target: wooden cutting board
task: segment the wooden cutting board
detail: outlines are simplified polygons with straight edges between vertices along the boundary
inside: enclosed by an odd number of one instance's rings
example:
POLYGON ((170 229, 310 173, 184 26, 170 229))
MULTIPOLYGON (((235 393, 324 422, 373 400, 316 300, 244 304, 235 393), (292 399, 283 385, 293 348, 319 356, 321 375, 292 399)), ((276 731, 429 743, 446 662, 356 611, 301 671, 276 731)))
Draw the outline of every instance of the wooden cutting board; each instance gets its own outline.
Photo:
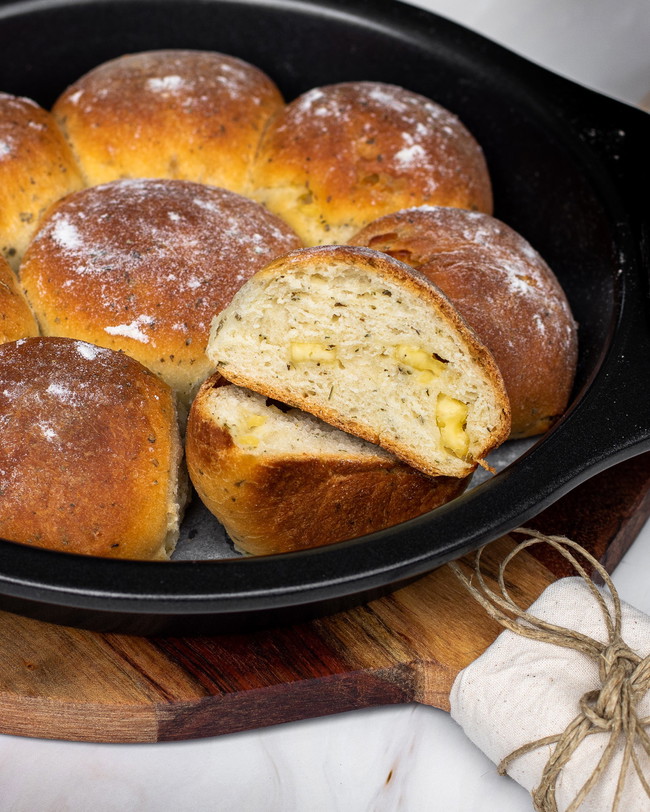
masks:
MULTIPOLYGON (((279 629, 242 635, 193 638, 142 638, 96 633, 53 625, 0 612, 0 732, 25 736, 101 742, 149 742, 179 740, 234 732, 376 705, 418 702, 449 710, 449 691, 458 672, 476 658, 493 642, 500 630, 459 584, 448 567, 443 567, 389 596, 334 616, 279 629)), ((650 513, 650 452, 614 467, 581 486, 529 524, 545 532, 569 535, 588 549, 612 571, 650 513)), ((508 571, 509 587, 522 606, 530 604, 548 584, 567 573, 563 560, 540 549, 535 556, 524 552, 508 571)), ((489 546, 485 566, 494 571, 514 540, 506 537, 489 546)))

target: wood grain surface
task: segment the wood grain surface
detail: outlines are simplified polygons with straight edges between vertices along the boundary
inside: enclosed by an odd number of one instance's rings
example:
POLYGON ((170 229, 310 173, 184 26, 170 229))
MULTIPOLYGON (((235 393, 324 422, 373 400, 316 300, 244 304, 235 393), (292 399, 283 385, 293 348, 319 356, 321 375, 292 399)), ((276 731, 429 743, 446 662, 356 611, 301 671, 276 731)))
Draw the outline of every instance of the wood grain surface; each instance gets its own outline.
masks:
MULTIPOLYGON (((196 638, 142 638, 91 632, 48 624, 0 612, 0 733, 86 741, 123 742, 169 741, 223 734, 376 705, 418 701, 448 710, 449 692, 455 676, 493 642, 500 630, 457 581, 448 567, 443 567, 403 589, 358 608, 302 624, 255 633, 196 638)), ((579 488, 530 523, 543 531, 574 536, 612 570, 650 513, 650 453, 605 472, 579 488)), ((522 606, 530 604, 548 584, 565 574, 562 563, 541 555, 542 561, 526 553, 517 558, 508 573, 509 586, 522 606)), ((487 548, 486 569, 493 572, 514 541, 506 536, 487 548)))

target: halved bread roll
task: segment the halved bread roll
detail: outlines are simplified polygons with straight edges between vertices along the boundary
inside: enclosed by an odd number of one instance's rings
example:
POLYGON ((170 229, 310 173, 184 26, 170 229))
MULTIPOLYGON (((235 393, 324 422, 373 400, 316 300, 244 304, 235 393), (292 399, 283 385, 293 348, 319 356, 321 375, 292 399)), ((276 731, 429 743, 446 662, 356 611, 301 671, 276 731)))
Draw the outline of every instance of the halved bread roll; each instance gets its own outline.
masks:
POLYGON ((128 355, 72 339, 42 337, 21 340, 0 345, 0 538, 63 552, 131 559, 167 559, 175 545, 187 493, 186 477, 180 467, 182 452, 172 391, 160 379, 128 355))
POLYGON ((8 264, 0 254, 0 344, 28 337, 33 337, 39 334, 38 325, 22 292, 19 287, 16 277, 8 264))
POLYGON ((227 308, 214 319, 206 354, 226 379, 321 417, 326 422, 379 445, 428 475, 466 476, 483 457, 505 439, 510 432, 509 405, 501 375, 491 355, 445 297, 430 281, 408 266, 388 256, 368 249, 343 246, 327 246, 294 251, 270 263, 243 286, 227 308))
POLYGON ((545 432, 566 409, 573 383, 577 360, 577 328, 566 296, 553 272, 543 259, 524 238, 504 223, 486 214, 447 207, 422 207, 405 210, 379 218, 350 239, 350 244, 369 247, 386 253, 418 269, 444 292, 492 353, 503 376, 510 400, 513 437, 527 437, 545 432))
POLYGON ((189 475, 202 501, 220 521, 239 550, 256 555, 286 552, 332 543, 370 533, 406 521, 450 501, 465 489, 469 478, 427 476, 399 461, 389 452, 335 428, 308 413, 283 407, 248 389, 226 384, 217 373, 204 383, 192 405, 187 428, 186 453, 189 475))

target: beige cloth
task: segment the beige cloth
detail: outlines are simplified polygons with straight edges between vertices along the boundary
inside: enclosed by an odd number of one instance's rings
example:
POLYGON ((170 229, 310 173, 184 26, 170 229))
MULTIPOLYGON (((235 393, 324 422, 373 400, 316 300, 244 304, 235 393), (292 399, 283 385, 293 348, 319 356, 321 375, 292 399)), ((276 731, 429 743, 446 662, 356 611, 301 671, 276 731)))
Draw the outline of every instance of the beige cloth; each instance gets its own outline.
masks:
MULTIPOLYGON (((562 732, 579 713, 578 701, 586 692, 600 687, 597 663, 580 652, 522 637, 506 630, 480 657, 458 675, 451 691, 451 714, 471 740, 496 764, 520 746, 543 737, 562 732)), ((603 642, 608 640, 601 609, 581 577, 563 578, 548 587, 528 611, 536 617, 583 633, 603 642)), ((560 776, 557 786, 558 810, 565 809, 594 770, 608 740, 608 733, 588 736, 560 776)), ((622 604, 622 638, 641 658, 650 654, 650 617, 628 605, 622 604)), ((622 744, 607 771, 580 807, 580 812, 602 812, 611 808, 621 762, 622 744)), ((546 746, 513 761, 507 772, 530 792, 537 786, 552 747, 546 746)), ((650 812, 650 801, 631 766, 620 806, 621 811, 650 812)), ((650 692, 637 705, 639 716, 650 716, 650 692)), ((646 755, 636 748, 646 777, 650 782, 650 764, 646 755)), ((612 602, 605 590, 601 590, 611 610, 612 602)))

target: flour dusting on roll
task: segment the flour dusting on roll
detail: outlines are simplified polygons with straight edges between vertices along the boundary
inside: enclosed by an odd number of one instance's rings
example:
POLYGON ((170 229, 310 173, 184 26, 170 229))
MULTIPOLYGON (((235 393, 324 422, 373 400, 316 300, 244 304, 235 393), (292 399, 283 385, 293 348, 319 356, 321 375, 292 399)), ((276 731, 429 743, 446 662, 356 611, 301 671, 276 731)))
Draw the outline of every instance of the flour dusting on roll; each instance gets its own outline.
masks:
POLYGON ((31 244, 20 269, 21 282, 45 335, 69 336, 127 352, 164 378, 187 405, 201 382, 212 370, 205 354, 211 319, 228 303, 242 283, 272 259, 301 244, 290 228, 255 202, 227 190, 184 181, 146 179, 117 181, 80 191, 55 206, 31 244))
POLYGON ((377 217, 410 206, 425 204, 446 205, 492 212, 491 184, 483 152, 474 137, 454 114, 426 97, 395 85, 361 80, 314 88, 296 99, 272 119, 263 136, 253 169, 253 196, 286 220, 308 245, 345 243, 356 231, 377 217))
POLYGON ((513 437, 527 437, 546 432, 565 410, 571 393, 577 362, 577 328, 566 296, 553 272, 544 260, 522 236, 496 218, 481 213, 441 207, 421 207, 381 217, 350 239, 350 244, 365 246, 384 252, 415 267, 442 290, 491 351, 503 376, 511 404, 513 437))
POLYGON ((156 376, 128 355, 67 338, 32 338, 0 345, 0 538, 63 552, 134 559, 167 559, 178 538, 181 515, 186 499, 186 486, 180 467, 182 452, 172 391, 156 376))
POLYGON ((213 324, 207 355, 226 379, 316 415, 335 426, 384 447, 409 464, 430 475, 465 476, 510 433, 509 404, 501 375, 492 356, 443 295, 431 282, 410 267, 382 253, 363 248, 343 246, 325 246, 295 251, 273 262, 249 280, 213 324))
POLYGON ((54 106, 53 111, 74 152, 88 184, 93 185, 124 177, 154 177, 190 180, 223 187, 244 194, 248 188, 250 167, 262 131, 269 117, 283 107, 284 101, 274 82, 260 69, 240 59, 215 52, 174 49, 128 54, 102 64, 80 78, 61 95, 54 106))

